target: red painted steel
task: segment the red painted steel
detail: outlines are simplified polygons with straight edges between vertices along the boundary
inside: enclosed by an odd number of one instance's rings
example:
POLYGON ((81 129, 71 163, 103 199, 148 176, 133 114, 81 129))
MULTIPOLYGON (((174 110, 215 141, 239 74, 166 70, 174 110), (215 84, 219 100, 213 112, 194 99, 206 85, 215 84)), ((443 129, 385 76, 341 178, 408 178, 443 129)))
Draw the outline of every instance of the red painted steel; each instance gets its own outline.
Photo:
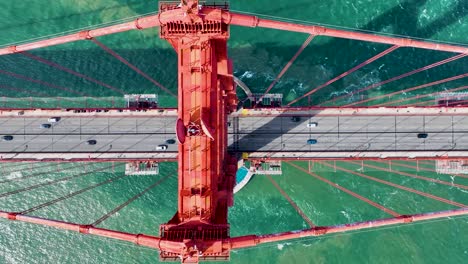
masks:
POLYGON ((363 100, 348 104, 343 107, 350 107, 355 105, 364 103, 375 100, 394 95, 412 91, 417 90, 447 82, 456 80, 468 77, 468 73, 464 73, 466 74, 462 74, 444 79, 432 82, 417 86, 391 93, 373 97, 363 100))
POLYGON ((263 98, 276 84, 279 80, 286 72, 292 65, 297 58, 310 43, 313 40, 314 36, 315 35, 309 35, 309 36, 292 58, 290 60, 284 67, 275 79, 269 86, 261 97, 257 100, 256 104, 258 104, 263 98))
MULTIPOLYGON (((264 235, 250 235, 226 239, 217 245, 227 250, 246 248, 256 246, 260 244, 267 243, 279 242, 287 240, 337 233, 380 227, 399 224, 406 224, 414 222, 466 215, 468 215, 468 208, 461 208, 461 209, 401 216, 393 218, 382 219, 332 226, 317 226, 309 229, 264 235)), ((142 234, 136 234, 94 227, 89 225, 83 225, 56 220, 52 220, 33 216, 22 215, 17 213, 11 212, 0 211, 0 217, 8 220, 24 222, 77 232, 84 234, 89 234, 128 242, 147 247, 156 249, 169 248, 173 251, 184 252, 186 244, 182 242, 176 242, 164 240, 158 237, 142 234)))
POLYGON ((238 249, 251 247, 266 243, 280 242, 293 239, 319 236, 329 234, 346 232, 380 227, 399 224, 407 224, 415 222, 457 216, 468 215, 468 208, 462 208, 453 210, 409 215, 404 215, 399 217, 382 219, 332 226, 318 226, 314 228, 267 235, 250 235, 232 238, 231 237, 230 244, 231 249, 238 249))
POLYGON ((155 80, 145 73, 140 70, 139 68, 132 64, 114 51, 99 41, 95 39, 91 39, 92 43, 93 42, 100 47, 105 51, 117 59, 148 80, 169 94, 175 97, 177 97, 177 95, 176 95, 167 88, 160 83, 155 80))
POLYGON ((351 95, 360 92, 368 90, 373 88, 378 87, 391 82, 410 76, 415 74, 435 67, 457 60, 466 56, 465 54, 460 54, 455 56, 454 56, 426 66, 422 67, 406 73, 393 77, 384 81, 379 82, 360 89, 349 94, 339 96, 327 101, 320 104, 318 105, 322 105, 334 102, 340 99, 351 95))
POLYGON ((25 52, 20 52, 20 54, 42 63, 63 71, 84 79, 110 89, 122 95, 126 94, 125 93, 124 91, 118 88, 112 86, 103 82, 75 71, 69 68, 63 66, 51 61, 45 59, 39 56, 23 51, 25 52))
MULTIPOLYGON (((431 104, 427 106, 432 106, 436 105, 439 107, 443 107, 448 103, 443 103, 439 105, 435 100, 428 100, 424 101, 418 102, 412 104, 408 104, 407 106, 416 107, 428 107, 426 106, 422 106, 420 105, 429 103, 431 104)), ((449 104, 453 105, 455 105, 454 104, 458 106, 458 105, 467 106, 468 104, 468 100, 458 100, 455 102, 449 104)), ((457 96, 453 96, 441 98, 439 99, 450 99, 457 98, 457 96)))
MULTIPOLYGON (((328 28, 320 26, 303 25, 263 19, 257 17, 229 12, 226 7, 199 5, 198 0, 183 0, 179 3, 160 2, 160 14, 141 18, 130 22, 92 30, 88 30, 68 35, 0 49, 0 55, 10 54, 81 40, 91 40, 135 70, 128 62, 93 38, 134 29, 140 29, 161 26, 160 35, 172 45, 178 54, 178 137, 179 141, 178 170, 178 186, 179 196, 177 212, 169 222, 160 227, 160 237, 128 233, 24 215, 17 213, 0 211, 0 217, 8 219, 38 224, 126 241, 160 250, 160 257, 164 260, 180 260, 184 262, 197 262, 201 260, 224 260, 229 259, 230 250, 301 237, 314 236, 431 219, 468 214, 467 208, 442 212, 399 217, 337 226, 320 227, 277 234, 258 236, 253 235, 234 238, 229 238, 228 207, 233 204, 232 190, 235 182, 236 160, 227 154, 227 115, 236 109, 237 103, 232 74, 232 64, 227 55, 227 40, 229 36, 229 25, 271 28, 306 33, 312 35, 320 35, 368 41, 393 45, 390 51, 400 47, 413 47, 468 54, 468 47, 427 42, 403 38, 390 37, 328 28)), ((359 176, 367 178, 460 207, 467 206, 449 200, 360 174, 359 176)), ((33 186, 34 188, 44 186, 46 183, 33 186)), ((68 177, 53 182, 64 181, 68 177)))
POLYGON ((436 158, 432 157, 414 157, 416 158, 401 157, 381 158, 377 157, 373 158, 365 157, 358 157, 336 158, 325 158, 321 159, 313 158, 315 159, 307 158, 296 157, 286 158, 282 157, 282 158, 271 157, 267 158, 260 158, 256 157, 251 159, 246 160, 252 160, 275 161, 315 161, 313 162, 322 161, 351 161, 370 160, 374 161, 395 160, 405 160, 403 161, 412 160, 418 161, 425 160, 432 160, 430 161, 439 160, 450 160, 454 159, 459 160, 468 160, 468 157, 451 157, 441 156, 436 158))
POLYGON ((324 178, 314 173, 308 171, 301 167, 294 164, 290 162, 287 162, 288 164, 305 173, 313 177, 334 187, 342 191, 347 193, 356 198, 369 204, 370 205, 375 207, 395 217, 397 217, 401 216, 401 215, 394 211, 364 197, 350 190, 343 187, 324 178))
POLYGON ((47 86, 51 88, 57 89, 79 95, 94 98, 83 93, 75 91, 72 89, 54 84, 40 80, 35 79, 19 74, 3 70, 0 70, 0 74, 2 74, 25 80, 30 82, 37 83, 44 86, 47 86))
MULTIPOLYGON (((432 182, 455 187, 463 189, 468 189, 468 185, 457 184, 450 182, 440 180, 417 175, 396 170, 392 169, 388 169, 381 167, 375 166, 368 164, 363 164, 363 166, 376 169, 383 171, 389 172, 400 175, 432 182)), ((392 164, 395 166, 400 166, 400 164, 394 163, 392 164)), ((357 165, 359 165, 358 164, 354 162, 349 162, 357 165)), ((427 168, 422 168, 420 169, 424 170, 427 168)))
POLYGON ((289 106, 306 97, 327 86, 335 82, 363 67, 384 56, 399 48, 399 46, 393 46, 361 63, 360 64, 345 72, 332 79, 321 85, 313 89, 302 96, 288 103, 287 106, 289 106))
MULTIPOLYGON (((464 204, 456 202, 437 196, 427 193, 420 191, 407 187, 390 182, 373 177, 360 173, 337 166, 334 166, 338 169, 355 175, 364 178, 384 184, 390 186, 410 192, 429 198, 448 204, 459 207, 463 208, 468 206, 464 204)), ((333 167, 332 166, 324 162, 317 161, 320 163, 325 165, 329 167, 333 167)))
POLYGON ((80 40, 88 40, 97 37, 117 33, 123 32, 136 29, 142 29, 154 27, 159 26, 158 15, 152 15, 138 18, 130 22, 114 25, 106 27, 89 30, 85 30, 80 32, 62 36, 33 42, 4 48, 0 48, 0 56, 3 55, 16 53, 24 51, 57 45, 62 44, 73 42, 80 40))
MULTIPOLYGON (((375 106, 381 107, 393 104, 404 102, 404 101, 417 100, 428 97, 432 97, 443 93, 459 91, 463 90, 468 89, 468 86, 463 86, 455 88, 445 90, 442 92, 433 93, 422 95, 417 95, 412 97, 406 98, 401 99, 388 102, 374 105, 375 106)), ((456 96, 452 97, 450 98, 456 98, 456 96)), ((439 98, 442 99, 448 99, 446 98, 439 98)))
MULTIPOLYGON (((221 22, 225 25, 229 24, 234 25, 248 27, 258 27, 269 28, 288 31, 342 38, 394 45, 401 47, 411 47, 450 52, 468 54, 468 48, 464 46, 460 46, 415 40, 410 38, 401 38, 375 35, 373 34, 336 29, 319 26, 298 24, 286 22, 263 19, 254 16, 224 11, 220 17, 217 9, 206 6, 190 15, 199 14, 212 22, 221 22)), ((82 40, 90 39, 101 36, 137 29, 144 29, 158 26, 161 24, 170 24, 176 29, 184 24, 173 23, 175 19, 181 21, 187 17, 183 16, 188 9, 178 9, 173 12, 169 12, 138 18, 133 21, 106 27, 83 31, 67 35, 4 48, 0 48, 0 55, 11 54, 23 51, 57 45, 82 40)), ((179 34, 182 36, 185 29, 181 29, 179 34)))
MULTIPOLYGON (((52 220, 39 217, 19 214, 20 213, 0 211, 0 218, 17 221, 35 224, 82 233, 83 234, 91 234, 104 237, 125 241, 136 244, 156 249, 159 249, 161 245, 166 245, 162 242, 160 238, 152 236, 140 234, 135 234, 100 228, 98 228, 88 225, 84 225, 56 220, 52 220)), ((175 247, 181 247, 184 245, 178 245, 173 243, 168 246, 175 247)))
MULTIPOLYGON (((145 158, 141 158, 137 159, 133 158, 132 159, 126 158, 98 158, 73 158, 69 159, 61 158, 46 158, 39 161, 42 162, 54 162, 58 163, 67 162, 96 162, 100 163, 105 162, 123 162, 142 161, 146 161, 169 162, 174 162, 178 160, 175 158, 150 158, 152 159, 145 158)), ((39 159, 7 159, 0 156, 0 164, 5 163, 10 163, 31 162, 37 162, 39 159)))
POLYGON ((405 164, 397 163, 392 163, 396 166, 404 167, 408 168, 421 170, 433 172, 438 172, 435 169, 431 168, 426 168, 413 166, 405 164))
POLYGON ((282 195, 290 204, 310 227, 312 228, 315 227, 315 226, 311 220, 300 208, 291 198, 279 185, 270 175, 266 175, 267 178, 282 195))
POLYGON ((227 40, 229 36, 228 25, 220 21, 225 10, 211 9, 203 15, 199 14, 198 1, 182 1, 182 8, 177 8, 177 4, 160 3, 161 37, 169 41, 178 55, 178 64, 179 72, 177 137, 179 141, 178 153, 178 210, 171 220, 160 227, 161 240, 185 244, 184 250, 161 246, 160 258, 164 260, 182 260, 182 262, 197 262, 201 260, 229 260, 229 249, 223 242, 229 238, 228 207, 233 204, 233 190, 237 165, 235 160, 227 154, 227 115, 236 109, 237 101, 232 74, 232 63, 227 55, 227 40))
MULTIPOLYGON (((258 108, 254 111, 250 112, 248 116, 274 116, 279 114, 287 116, 298 115, 298 114, 292 112, 297 111, 307 111, 333 109, 340 110, 347 109, 344 107, 302 106, 304 107, 294 107, 272 108, 258 108)), ((120 110, 134 112, 138 110, 137 108, 117 107, 87 108, 71 107, 69 108, 65 108, 66 111, 80 110, 84 110, 87 112, 94 112, 97 110, 120 110)), ((40 110, 44 112, 49 111, 63 111, 64 108, 39 108, 41 107, 33 108, 4 108, 0 107, 0 110, 4 112, 13 112, 21 110, 29 111, 40 110)), ((468 108, 466 105, 454 106, 437 106, 432 105, 428 106, 417 106, 413 108, 426 109, 439 109, 442 107, 448 109, 461 109, 468 108)), ((382 107, 376 105, 371 106, 366 106, 348 107, 348 109, 352 109, 357 113, 367 109, 378 109, 382 107)), ((160 112, 178 110, 175 108, 157 108, 155 109, 149 109, 146 111, 156 111, 160 112)), ((401 106, 385 106, 385 108, 392 109, 408 109, 409 105, 405 105, 401 106)), ((130 117, 139 118, 143 116, 140 116, 129 115, 125 113, 121 113, 116 117, 130 117)), ((113 118, 113 116, 100 115, 96 115, 95 118, 113 118)), ((168 115, 163 115, 159 114, 150 115, 148 116, 165 118, 168 115)), ((45 114, 43 116, 35 115, 35 117, 49 117, 49 115, 45 114)), ((308 114, 302 114, 299 116, 308 116, 308 114)), ((0 118, 5 118, 4 116, 0 116, 0 118)), ((60 98, 66 100, 68 98, 60 98)), ((339 114, 343 116, 347 114, 339 114)))
POLYGON ((410 47, 434 50, 468 54, 468 47, 429 42, 410 39, 411 38, 401 38, 375 35, 371 34, 352 31, 329 28, 321 26, 305 25, 259 18, 255 16, 240 14, 233 12, 225 14, 224 20, 229 24, 247 27, 255 27, 270 28, 274 29, 318 35, 341 38, 358 40, 385 44, 396 45, 402 47, 410 47))

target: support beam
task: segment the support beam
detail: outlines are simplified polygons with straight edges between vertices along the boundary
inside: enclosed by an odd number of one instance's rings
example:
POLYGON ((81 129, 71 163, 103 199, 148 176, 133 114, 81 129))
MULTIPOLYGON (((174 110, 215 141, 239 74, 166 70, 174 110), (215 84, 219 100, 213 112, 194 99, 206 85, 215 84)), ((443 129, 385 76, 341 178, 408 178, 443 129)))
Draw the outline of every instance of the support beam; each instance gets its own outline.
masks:
POLYGON ((272 243, 285 241, 293 239, 321 236, 329 234, 340 233, 359 230, 383 227, 401 224, 410 224, 415 222, 459 216, 468 215, 468 208, 462 208, 453 210, 427 213, 410 215, 406 215, 399 217, 382 219, 331 226, 318 226, 314 228, 302 230, 292 231, 282 233, 263 235, 250 235, 232 238, 231 237, 230 244, 231 249, 238 249, 251 247, 266 243, 272 243))
POLYGON ((434 50, 458 53, 468 54, 468 47, 452 45, 416 40, 408 38, 402 38, 376 35, 372 34, 338 29, 323 27, 324 26, 306 25, 293 23, 259 18, 259 17, 232 12, 223 17, 228 24, 249 27, 255 27, 268 28, 302 33, 349 39, 386 44, 394 45, 402 47, 410 47, 434 50))
POLYGON ((123 23, 110 26, 106 27, 98 28, 90 30, 86 30, 75 33, 28 43, 14 46, 10 46, 5 48, 0 48, 0 56, 3 55, 12 54, 24 51, 47 47, 52 46, 83 40, 88 40, 93 38, 137 29, 143 29, 160 26, 159 25, 158 15, 152 15, 138 18, 130 22, 123 23))

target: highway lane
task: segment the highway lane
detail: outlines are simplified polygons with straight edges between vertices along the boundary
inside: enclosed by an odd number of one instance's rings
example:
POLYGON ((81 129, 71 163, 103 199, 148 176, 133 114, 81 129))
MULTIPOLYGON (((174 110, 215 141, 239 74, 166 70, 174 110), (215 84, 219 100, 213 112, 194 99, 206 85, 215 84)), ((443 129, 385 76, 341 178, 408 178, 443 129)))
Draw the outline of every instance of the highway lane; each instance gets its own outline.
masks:
POLYGON ((88 133, 92 134, 107 133, 168 133, 174 131, 175 123, 175 118, 146 117, 132 118, 113 117, 111 118, 93 117, 79 118, 62 118, 58 123, 49 123, 46 118, 24 118, 19 117, 15 118, 4 118, 0 119, 0 134, 39 134, 48 133, 53 134, 57 133, 66 134, 84 134, 88 133), (50 124, 53 126, 49 129, 41 128, 41 124, 50 124))
POLYGON ((167 152, 177 152, 177 144, 167 144, 165 140, 174 139, 174 134, 123 134, 119 135, 89 134, 86 135, 14 135, 14 140, 10 141, 4 141, 0 142, 0 152, 13 152, 17 153, 28 152, 113 152, 151 152, 156 151, 156 146, 163 144, 168 146, 167 152), (89 145, 85 142, 92 139, 97 141, 97 145, 89 145))
POLYGON ((230 121, 238 124, 230 126, 237 131, 229 135, 229 142, 238 142, 231 145, 231 149, 248 152, 255 151, 278 151, 283 152, 306 151, 392 151, 415 150, 419 151, 426 150, 468 150, 468 116, 453 116, 301 116, 299 122, 294 122, 291 116, 279 117, 257 117, 235 118, 230 121), (317 145, 307 145, 307 139, 317 139, 317 145), (417 138, 417 133, 428 133, 427 139, 417 138), (307 123, 317 123, 318 127, 308 127, 307 123))
MULTIPOLYGON (((294 122, 291 115, 279 116, 229 116, 228 141, 230 151, 243 152, 291 152, 370 151, 443 150, 447 151, 468 150, 468 115, 445 115, 419 116, 397 115, 391 116, 355 115, 339 116, 301 115, 299 122, 294 122), (316 139, 318 143, 313 145, 307 145, 307 139, 316 139), (428 137, 424 139, 417 138, 417 133, 427 133, 428 137), (316 122, 318 127, 308 127, 307 123, 316 122)), ((175 116, 105 117, 63 117, 49 129, 41 128, 41 124, 47 123, 47 117, 18 117, 0 117, 0 135, 14 135, 14 141, 0 141, 0 153, 78 152, 177 152, 177 144, 172 145, 165 151, 156 151, 156 145, 165 144, 166 140, 175 138, 175 116), (86 145, 86 141, 91 139, 98 140, 95 146, 86 145)))

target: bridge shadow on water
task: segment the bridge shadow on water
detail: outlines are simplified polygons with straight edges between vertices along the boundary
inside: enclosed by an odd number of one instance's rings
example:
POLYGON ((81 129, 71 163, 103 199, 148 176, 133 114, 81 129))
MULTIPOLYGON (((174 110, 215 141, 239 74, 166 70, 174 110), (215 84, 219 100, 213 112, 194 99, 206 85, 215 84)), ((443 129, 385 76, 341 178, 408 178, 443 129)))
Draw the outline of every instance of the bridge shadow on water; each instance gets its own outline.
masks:
MULTIPOLYGON (((346 70, 387 48, 388 45, 358 42, 351 40, 333 38, 326 42, 319 44, 311 43, 288 72, 272 91, 284 93, 286 98, 292 88, 300 94, 307 92, 307 88, 311 89, 346 70), (304 85, 304 90, 298 89, 298 85, 304 85)), ((83 49, 73 50, 44 50, 30 51, 35 55, 39 56, 119 88, 128 93, 157 93, 164 94, 160 89, 97 47, 83 40, 83 49)), ((235 74, 239 77, 255 92, 262 92, 271 82, 271 78, 276 75, 297 50, 297 45, 282 45, 268 41, 268 34, 263 42, 255 43, 251 46, 229 48, 230 56, 234 62, 235 74), (244 75, 249 71, 256 73, 252 78, 244 75)), ((428 0, 409 0, 397 5, 374 18, 360 29, 367 30, 382 31, 389 27, 399 34, 412 35, 423 38, 429 38, 449 26, 457 22, 468 14, 464 1, 460 1, 450 10, 421 28, 418 20, 420 9, 428 0)), ((399 49, 382 59, 381 63, 367 66, 349 78, 345 78, 317 92, 311 100, 312 104, 318 103, 324 98, 328 98, 332 92, 341 92, 348 87, 359 88, 364 76, 381 65, 386 65, 380 70, 377 78, 381 79, 414 69, 448 57, 446 53, 425 50, 399 49)), ((0 57, 0 69, 9 71, 72 89, 93 96, 116 96, 115 92, 99 85, 35 61, 20 54, 0 57)), ((113 42, 111 48, 149 75, 153 77, 174 92, 177 92, 177 57, 173 50, 163 48, 131 49, 116 48, 113 42)), ((40 92, 55 96, 78 96, 69 92, 3 74, 0 74, 0 85, 18 88, 18 90, 0 89, 0 96, 12 97, 35 96, 33 92, 40 92)), ((445 76, 444 72, 467 70, 465 65, 456 61, 443 71, 432 74, 429 78, 434 79, 445 76)), ((428 75, 416 79, 412 78, 410 82, 417 83, 421 80, 426 80, 428 75)), ((307 105, 306 101, 300 101, 298 105, 307 105)), ((240 36, 232 35, 232 39, 243 38, 240 36)), ((106 44, 106 36, 102 41, 106 44)), ((126 37, 124 32, 121 36, 126 37)), ((401 87, 398 83, 397 89, 401 87)))

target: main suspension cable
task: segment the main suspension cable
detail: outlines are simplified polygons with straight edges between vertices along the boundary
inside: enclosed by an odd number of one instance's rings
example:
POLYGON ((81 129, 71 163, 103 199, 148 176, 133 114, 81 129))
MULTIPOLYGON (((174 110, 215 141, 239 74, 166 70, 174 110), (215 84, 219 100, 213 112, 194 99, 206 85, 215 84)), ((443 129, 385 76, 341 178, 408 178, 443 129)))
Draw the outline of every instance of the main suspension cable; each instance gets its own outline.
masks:
POLYGON ((112 210, 101 217, 92 223, 91 226, 96 226, 98 225, 107 219, 127 206, 134 201, 142 196, 146 193, 162 183, 164 181, 169 178, 172 174, 168 174, 168 175, 160 179, 159 179, 151 185, 129 199, 125 202, 116 207, 112 210))

